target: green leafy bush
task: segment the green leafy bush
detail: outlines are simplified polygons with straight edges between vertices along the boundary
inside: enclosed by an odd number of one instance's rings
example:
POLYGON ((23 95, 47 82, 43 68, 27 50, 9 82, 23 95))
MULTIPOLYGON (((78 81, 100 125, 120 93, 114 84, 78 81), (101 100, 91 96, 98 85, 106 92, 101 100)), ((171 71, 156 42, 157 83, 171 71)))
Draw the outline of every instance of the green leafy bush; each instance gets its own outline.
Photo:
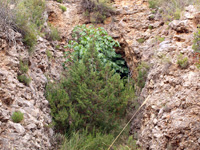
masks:
POLYGON ((24 114, 19 111, 17 111, 13 113, 11 117, 13 121, 13 122, 18 123, 19 123, 23 120, 24 116, 24 114))
POLYGON ((186 57, 182 57, 184 56, 180 54, 178 57, 177 63, 179 66, 180 67, 183 69, 186 69, 188 67, 189 63, 188 62, 188 58, 186 57))
POLYGON ((59 5, 59 7, 64 13, 67 9, 65 6, 61 5, 59 5))
POLYGON ((127 102, 134 97, 134 92, 132 84, 127 83, 125 86, 124 80, 120 79, 120 75, 110 68, 109 64, 102 64, 94 45, 94 41, 91 41, 87 51, 81 61, 75 61, 68 69, 67 76, 59 83, 51 84, 49 83, 46 88, 46 97, 49 101, 51 109, 51 114, 55 127, 60 130, 70 132, 75 131, 87 128, 89 132, 95 128, 103 133, 112 131, 118 127, 118 123, 120 119, 126 112, 127 102))
POLYGON ((24 74, 20 75, 17 76, 18 80, 26 85, 29 85, 31 81, 31 78, 24 74))
POLYGON ((116 54, 115 51, 115 47, 119 47, 120 46, 118 42, 117 42, 110 36, 108 34, 103 28, 95 28, 92 26, 86 27, 86 25, 81 25, 83 26, 78 26, 74 28, 72 35, 72 39, 69 43, 67 47, 74 50, 74 52, 70 53, 66 53, 66 57, 68 58, 65 63, 78 59, 80 63, 85 56, 92 41, 93 43, 94 41, 94 50, 98 52, 98 56, 101 61, 103 65, 108 64, 110 65, 112 69, 113 69, 123 77, 126 76, 127 78, 129 72, 126 63, 120 54, 116 54), (71 55, 71 59, 70 60, 69 55, 71 55))

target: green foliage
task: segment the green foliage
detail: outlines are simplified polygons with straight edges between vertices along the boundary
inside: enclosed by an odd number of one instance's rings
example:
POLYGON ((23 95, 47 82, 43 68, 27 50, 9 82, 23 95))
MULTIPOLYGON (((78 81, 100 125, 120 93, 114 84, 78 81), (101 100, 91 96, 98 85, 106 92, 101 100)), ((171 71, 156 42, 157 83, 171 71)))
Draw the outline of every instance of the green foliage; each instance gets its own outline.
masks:
POLYGON ((103 150, 107 149, 109 145, 112 141, 113 139, 113 135, 109 134, 105 134, 97 133, 93 134, 86 132, 88 131, 83 131, 82 133, 78 132, 74 132, 70 138, 66 138, 63 145, 62 144, 61 150, 103 150))
POLYGON ((188 67, 189 63, 188 62, 188 58, 186 57, 182 57, 184 56, 180 54, 178 57, 177 63, 181 69, 186 69, 188 67))
POLYGON ((27 63, 22 61, 23 60, 20 60, 19 67, 20 70, 22 74, 25 73, 27 73, 29 68, 28 69, 28 64, 27 63))
POLYGON ((81 25, 83 26, 78 26, 74 28, 72 35, 72 40, 68 43, 68 48, 75 50, 72 53, 66 52, 66 55, 67 59, 65 63, 71 62, 73 61, 77 61, 77 59, 80 63, 84 57, 85 57, 89 47, 92 42, 94 43, 94 48, 98 53, 98 57, 103 65, 108 64, 112 67, 111 68, 115 70, 115 72, 120 73, 121 76, 128 76, 128 72, 129 72, 125 62, 121 56, 120 54, 116 54, 115 51, 115 47, 119 47, 120 46, 118 42, 117 42, 110 36, 108 34, 103 28, 95 28, 92 26, 86 27, 86 25, 81 25), (69 58, 69 53, 71 56, 71 58, 69 58))
POLYGON ((31 78, 24 74, 20 75, 17 76, 18 80, 26 85, 29 85, 31 81, 31 78))
POLYGON ((59 33, 57 29, 57 27, 56 29, 53 25, 49 24, 49 26, 51 31, 49 36, 48 39, 51 40, 55 41, 56 40, 60 40, 61 38, 59 33))
POLYGON ((15 17, 16 26, 17 30, 24 36, 23 41, 29 48, 33 48, 36 43, 37 39, 37 34, 39 34, 41 28, 44 22, 43 13, 45 9, 45 1, 43 0, 22 0, 17 3, 16 10, 16 19, 15 17))
POLYGON ((59 5, 59 8, 64 12, 68 9, 63 5, 59 5))
POLYGON ((12 115, 11 117, 13 121, 13 122, 18 123, 19 123, 23 120, 24 116, 24 114, 19 111, 15 111, 12 115))
POLYGON ((147 63, 143 62, 139 65, 138 64, 137 71, 138 71, 137 82, 136 81, 137 86, 141 88, 141 89, 144 88, 147 76, 149 68, 149 65, 147 63))
POLYGON ((93 41, 81 61, 77 61, 71 65, 68 69, 67 76, 59 83, 52 84, 48 84, 46 90, 46 97, 49 101, 51 109, 51 113, 54 124, 56 129, 69 132, 76 131, 80 129, 88 128, 88 131, 92 131, 94 129, 101 131, 102 133, 106 133, 110 132, 118 127, 119 118, 121 118, 126 112, 127 102, 134 97, 134 93, 133 89, 132 84, 124 84, 124 80, 120 79, 120 75, 116 73, 112 70, 108 64, 102 64, 101 60, 98 56, 99 54, 96 50, 93 41))

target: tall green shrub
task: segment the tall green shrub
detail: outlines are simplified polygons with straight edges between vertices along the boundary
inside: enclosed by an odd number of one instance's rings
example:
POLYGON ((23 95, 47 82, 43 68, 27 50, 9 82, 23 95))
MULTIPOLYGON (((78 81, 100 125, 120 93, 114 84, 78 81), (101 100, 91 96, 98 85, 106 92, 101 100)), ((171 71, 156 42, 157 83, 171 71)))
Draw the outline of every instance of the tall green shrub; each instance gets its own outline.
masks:
POLYGON ((47 84, 46 96, 49 101, 51 109, 51 113, 53 120, 56 129, 63 130, 70 132, 74 130, 84 129, 86 128, 90 131, 95 129, 104 132, 109 132, 116 128, 118 123, 120 119, 126 112, 127 102, 134 97, 134 92, 131 84, 124 84, 124 80, 120 79, 120 75, 111 69, 110 65, 106 64, 107 65, 102 64, 97 52, 94 47, 94 41, 88 45, 89 47, 82 59, 82 61, 75 61, 68 69, 67 75, 64 78, 59 84, 47 84))

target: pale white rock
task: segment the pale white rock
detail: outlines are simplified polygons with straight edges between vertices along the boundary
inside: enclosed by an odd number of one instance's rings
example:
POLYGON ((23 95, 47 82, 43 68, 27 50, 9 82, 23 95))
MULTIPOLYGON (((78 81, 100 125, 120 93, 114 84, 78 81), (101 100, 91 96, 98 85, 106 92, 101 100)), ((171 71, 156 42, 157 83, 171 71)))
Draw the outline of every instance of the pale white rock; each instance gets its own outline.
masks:
POLYGON ((24 128, 21 124, 17 123, 10 123, 10 124, 15 130, 17 132, 21 134, 25 133, 25 129, 24 128))
POLYGON ((34 129, 38 126, 35 125, 37 124, 31 123, 24 128, 27 128, 29 130, 34 129))

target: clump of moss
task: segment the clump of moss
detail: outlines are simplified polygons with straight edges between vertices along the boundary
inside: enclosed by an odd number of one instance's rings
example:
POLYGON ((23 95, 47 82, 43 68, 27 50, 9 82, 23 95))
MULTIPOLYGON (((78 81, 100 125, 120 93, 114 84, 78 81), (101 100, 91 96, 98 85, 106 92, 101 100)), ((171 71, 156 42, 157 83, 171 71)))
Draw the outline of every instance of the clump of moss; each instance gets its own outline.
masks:
POLYGON ((18 123, 19 123, 23 120, 24 116, 24 114, 23 113, 19 111, 15 111, 12 115, 11 117, 13 122, 18 123))

